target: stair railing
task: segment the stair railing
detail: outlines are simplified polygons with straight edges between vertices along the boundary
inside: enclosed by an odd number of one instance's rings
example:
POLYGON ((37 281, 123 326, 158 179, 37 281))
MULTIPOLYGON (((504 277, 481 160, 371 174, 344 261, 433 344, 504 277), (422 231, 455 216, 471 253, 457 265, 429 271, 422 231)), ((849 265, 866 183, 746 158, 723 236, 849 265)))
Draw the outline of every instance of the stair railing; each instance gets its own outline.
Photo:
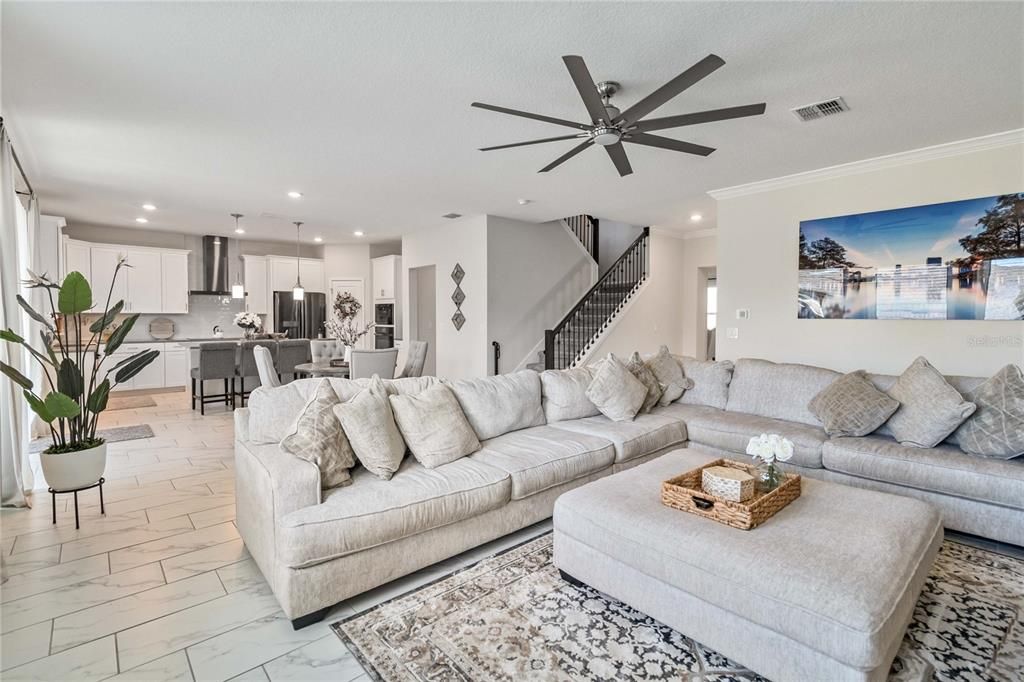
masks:
POLYGON ((544 345, 545 351, 545 369, 563 369, 571 366, 601 332, 623 304, 649 273, 649 227, 645 227, 640 235, 609 268, 598 281, 554 328, 545 331, 544 345))
POLYGON ((594 261, 599 263, 599 221, 592 216, 584 214, 573 216, 564 219, 570 230, 577 238, 594 261))

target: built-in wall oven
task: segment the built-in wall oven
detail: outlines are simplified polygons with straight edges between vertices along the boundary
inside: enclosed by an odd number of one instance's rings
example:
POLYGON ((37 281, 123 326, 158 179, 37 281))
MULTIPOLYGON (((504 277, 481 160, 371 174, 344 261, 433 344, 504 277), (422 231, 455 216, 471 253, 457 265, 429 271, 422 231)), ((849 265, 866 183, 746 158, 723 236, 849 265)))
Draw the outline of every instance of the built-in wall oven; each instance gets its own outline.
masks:
POLYGON ((395 337, 395 307, 394 303, 377 303, 374 307, 374 348, 379 349, 386 349, 394 347, 395 337))

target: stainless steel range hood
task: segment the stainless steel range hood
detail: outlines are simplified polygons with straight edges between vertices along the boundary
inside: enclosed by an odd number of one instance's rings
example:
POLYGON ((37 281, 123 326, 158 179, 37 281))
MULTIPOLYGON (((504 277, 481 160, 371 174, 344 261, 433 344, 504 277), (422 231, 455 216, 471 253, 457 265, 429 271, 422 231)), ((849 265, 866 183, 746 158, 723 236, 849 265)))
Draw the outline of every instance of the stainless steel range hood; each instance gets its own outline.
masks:
POLYGON ((203 236, 202 241, 202 280, 201 289, 191 290, 189 294, 198 295, 218 295, 222 296, 231 294, 228 267, 228 238, 216 236, 203 236))

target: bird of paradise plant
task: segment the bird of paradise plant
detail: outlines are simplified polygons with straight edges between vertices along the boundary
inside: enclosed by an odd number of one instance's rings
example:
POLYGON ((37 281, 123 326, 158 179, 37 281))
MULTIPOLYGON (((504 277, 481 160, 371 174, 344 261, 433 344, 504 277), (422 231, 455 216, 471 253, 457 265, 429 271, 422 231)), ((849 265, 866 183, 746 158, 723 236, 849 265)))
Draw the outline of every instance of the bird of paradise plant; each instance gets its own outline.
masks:
POLYGON ((122 256, 115 269, 101 314, 89 327, 91 337, 87 343, 82 344, 81 329, 83 315, 95 310, 90 285, 82 274, 76 271, 68 273, 61 284, 51 281, 46 274, 38 275, 29 270, 23 285, 29 288, 45 290, 51 312, 45 315, 37 311, 21 296, 17 295, 17 302, 34 321, 40 324, 41 351, 9 328, 0 332, 0 339, 15 346, 22 346, 42 368, 45 381, 45 390, 36 389, 32 380, 7 363, 0 362, 0 371, 21 388, 26 400, 37 416, 50 427, 52 445, 43 452, 53 454, 84 451, 101 445, 104 441, 96 435, 99 415, 106 409, 110 390, 135 376, 160 354, 155 350, 142 351, 124 359, 108 369, 103 368, 104 362, 120 347, 138 319, 139 314, 130 315, 114 328, 101 350, 102 334, 113 326, 124 307, 124 301, 111 302, 115 280, 123 267, 131 267, 122 256), (93 355, 92 369, 86 373, 84 368, 89 355, 93 355))

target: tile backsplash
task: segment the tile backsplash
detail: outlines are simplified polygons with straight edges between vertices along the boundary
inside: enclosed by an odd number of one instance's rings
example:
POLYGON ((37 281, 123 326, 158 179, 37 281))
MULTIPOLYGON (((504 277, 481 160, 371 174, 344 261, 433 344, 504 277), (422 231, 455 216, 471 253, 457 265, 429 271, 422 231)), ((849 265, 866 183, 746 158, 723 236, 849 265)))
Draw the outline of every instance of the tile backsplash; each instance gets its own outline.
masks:
POLYGON ((128 340, 138 342, 153 340, 148 330, 151 321, 158 318, 165 318, 173 322, 175 329, 173 338, 208 338, 213 336, 213 327, 219 325, 225 337, 240 337, 243 331, 232 322, 236 313, 244 311, 244 299, 234 299, 229 296, 191 295, 189 299, 189 314, 144 314, 139 317, 128 340))

